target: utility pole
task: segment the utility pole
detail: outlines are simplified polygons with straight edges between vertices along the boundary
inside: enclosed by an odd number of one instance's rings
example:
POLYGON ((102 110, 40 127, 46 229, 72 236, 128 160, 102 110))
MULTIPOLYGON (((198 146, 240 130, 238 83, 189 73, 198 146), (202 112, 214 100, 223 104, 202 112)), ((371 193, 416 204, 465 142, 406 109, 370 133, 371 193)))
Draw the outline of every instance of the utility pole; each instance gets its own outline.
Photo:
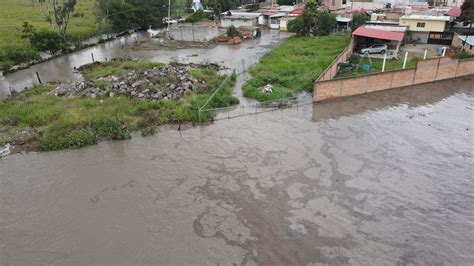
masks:
POLYGON ((464 51, 464 47, 468 38, 469 38, 472 27, 472 25, 474 22, 474 20, 470 20, 469 22, 470 22, 469 30, 468 30, 467 34, 462 42, 462 46, 461 51, 464 51))
POLYGON ((171 9, 171 0, 169 0, 168 3, 168 20, 167 31, 168 37, 169 39, 170 27, 170 19, 171 11, 170 13, 171 9))

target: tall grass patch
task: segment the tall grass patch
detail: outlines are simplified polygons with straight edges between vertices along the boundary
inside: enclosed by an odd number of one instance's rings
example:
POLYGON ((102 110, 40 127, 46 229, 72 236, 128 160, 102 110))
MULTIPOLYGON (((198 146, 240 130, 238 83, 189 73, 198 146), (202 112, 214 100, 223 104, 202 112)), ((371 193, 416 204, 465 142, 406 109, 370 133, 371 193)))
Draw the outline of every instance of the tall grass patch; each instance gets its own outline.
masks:
POLYGON ((244 96, 262 101, 267 101, 296 96, 299 92, 306 91, 311 92, 313 89, 313 84, 315 80, 347 46, 350 40, 350 36, 346 35, 330 35, 332 36, 308 37, 299 37, 293 36, 263 57, 260 63, 250 69, 252 77, 243 87, 244 96), (274 85, 272 93, 264 93, 260 88, 266 84, 270 84, 274 85))

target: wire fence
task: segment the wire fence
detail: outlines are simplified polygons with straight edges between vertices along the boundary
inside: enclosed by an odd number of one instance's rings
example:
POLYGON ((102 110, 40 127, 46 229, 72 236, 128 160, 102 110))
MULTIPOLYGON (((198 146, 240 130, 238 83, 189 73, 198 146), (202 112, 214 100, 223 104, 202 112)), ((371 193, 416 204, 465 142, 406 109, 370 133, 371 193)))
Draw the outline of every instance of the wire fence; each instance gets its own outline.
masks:
POLYGON ((239 117, 251 115, 255 115, 268 112, 290 108, 296 108, 307 105, 312 105, 313 103, 312 96, 311 98, 307 97, 303 99, 299 97, 289 97, 280 99, 262 102, 256 102, 244 105, 243 104, 227 107, 215 108, 211 108, 200 110, 203 112, 208 112, 214 114, 215 116, 213 119, 214 121, 239 117))
POLYGON ((207 111, 205 109, 206 107, 211 101, 214 97, 226 84, 228 82, 231 80, 233 75, 235 75, 235 68, 225 79, 213 93, 202 106, 198 106, 199 118, 200 123, 201 121, 203 111, 207 111))

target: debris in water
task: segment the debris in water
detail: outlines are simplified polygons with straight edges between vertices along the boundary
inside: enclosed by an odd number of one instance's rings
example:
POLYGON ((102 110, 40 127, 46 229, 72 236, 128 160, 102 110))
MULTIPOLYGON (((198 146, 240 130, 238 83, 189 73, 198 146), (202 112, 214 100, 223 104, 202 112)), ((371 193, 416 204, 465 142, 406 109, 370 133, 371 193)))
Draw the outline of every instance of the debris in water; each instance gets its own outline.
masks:
POLYGON ((11 147, 9 143, 7 143, 4 147, 0 149, 0 158, 3 157, 7 156, 11 153, 10 149, 11 147))

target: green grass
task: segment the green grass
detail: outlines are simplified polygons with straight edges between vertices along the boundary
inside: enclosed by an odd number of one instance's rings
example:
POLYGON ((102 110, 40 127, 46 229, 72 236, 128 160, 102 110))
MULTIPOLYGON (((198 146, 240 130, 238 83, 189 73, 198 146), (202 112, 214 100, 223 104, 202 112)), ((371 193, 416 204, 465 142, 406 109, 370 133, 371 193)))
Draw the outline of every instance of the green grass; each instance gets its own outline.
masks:
MULTIPOLYGON (((362 58, 359 62, 359 71, 352 70, 341 72, 336 75, 336 78, 356 76, 372 73, 380 72, 382 71, 383 59, 371 59, 372 63, 370 62, 368 58, 362 58), (362 66, 365 64, 372 65, 369 71, 362 70, 362 66)), ((398 70, 403 68, 403 60, 398 60, 392 59, 386 61, 385 70, 386 71, 398 70)), ((416 67, 418 60, 417 58, 413 58, 407 61, 406 68, 412 68, 416 67)))
MULTIPOLYGON (((212 92, 196 91, 178 100, 162 100, 158 101, 144 100, 137 100, 123 96, 119 97, 104 97, 100 99, 56 97, 48 94, 57 85, 50 84, 42 86, 35 87, 6 100, 0 101, 0 140, 0 144, 10 143, 14 144, 26 142, 39 151, 57 150, 71 148, 78 148, 94 144, 103 139, 120 140, 130 138, 130 132, 141 130, 143 135, 154 134, 156 126, 167 123, 198 122, 199 118, 198 106, 202 106, 212 92), (26 131, 33 132, 26 138, 17 132, 26 131)), ((232 88, 235 82, 235 74, 215 96, 208 106, 210 108, 230 106, 238 103, 238 99, 232 96, 232 88)), ((193 69, 190 73, 199 79, 206 80, 207 84, 217 87, 225 78, 213 70, 193 69)), ((209 120, 215 114, 211 111, 201 112, 201 121, 209 120)), ((137 64, 139 68, 150 63, 137 64)), ((103 68, 108 69, 109 65, 103 68)))
POLYGON ((292 97, 303 91, 312 92, 314 81, 347 46, 350 40, 350 36, 346 35, 330 35, 332 36, 310 37, 291 37, 286 41, 263 57, 260 63, 250 69, 252 77, 243 87, 244 96, 262 101, 275 100, 288 97, 292 97), (274 87, 272 93, 264 93, 259 88, 267 84, 272 84, 274 87))
MULTIPOLYGON (((35 51, 30 45, 27 40, 21 38, 22 23, 26 21, 38 29, 50 29, 50 24, 46 20, 46 4, 38 5, 35 0, 0 0, 0 68, 7 68, 12 65, 21 62, 27 61, 35 58, 35 51), (26 58, 17 57, 18 59, 12 58, 4 53, 12 51, 12 50, 17 52, 22 51, 30 56, 26 58)), ((71 39, 80 40, 86 39, 96 34, 97 30, 97 26, 93 10, 95 0, 78 0, 75 9, 76 16, 71 16, 68 28, 68 34, 71 39)))

